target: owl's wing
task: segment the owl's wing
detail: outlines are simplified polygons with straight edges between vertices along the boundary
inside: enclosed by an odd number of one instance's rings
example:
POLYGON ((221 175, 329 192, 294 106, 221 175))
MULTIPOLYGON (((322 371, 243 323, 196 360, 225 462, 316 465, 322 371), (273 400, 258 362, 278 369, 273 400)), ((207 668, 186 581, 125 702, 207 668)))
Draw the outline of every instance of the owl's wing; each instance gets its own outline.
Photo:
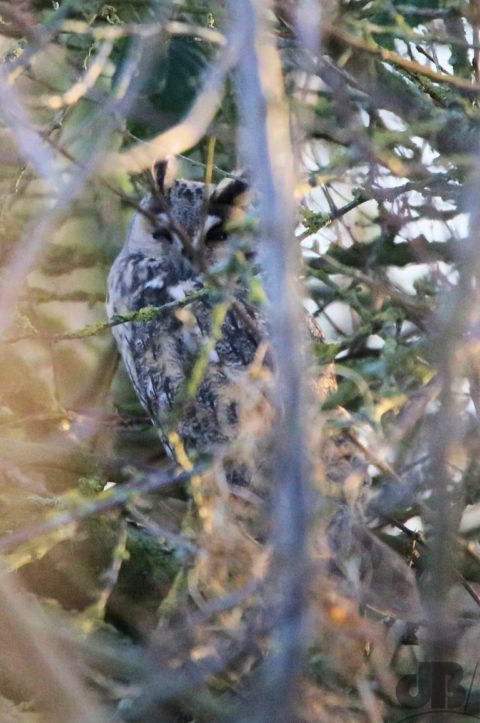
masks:
MULTIPOLYGON (((211 451, 214 445, 227 442, 232 438, 238 418, 236 400, 226 391, 230 381, 228 371, 246 368, 255 357, 259 341, 258 333, 260 313, 237 298, 227 313, 213 348, 211 344, 213 302, 202 298, 186 307, 149 321, 125 323, 112 329, 126 367, 139 399, 154 423, 160 430, 164 444, 169 431, 177 430, 187 450, 211 451), (192 385, 191 380, 196 377, 197 383, 192 385)), ((183 265, 168 258, 154 259, 135 252, 118 256, 110 272, 108 310, 110 316, 138 310, 147 306, 162 306, 202 288, 200 277, 186 261, 183 265)))
MULTIPOLYGON (((182 323, 173 312, 169 312, 164 315, 148 321, 125 323, 112 328, 113 333, 126 368, 140 401, 156 426, 166 430, 167 420, 166 411, 173 407, 175 396, 185 377, 185 372, 192 360, 193 351, 189 346, 182 323)), ((109 316, 136 311, 148 306, 161 307, 182 295, 186 295, 199 288, 187 264, 174 264, 168 259, 155 259, 139 253, 120 254, 112 267, 108 282, 109 290, 107 308, 109 316)))

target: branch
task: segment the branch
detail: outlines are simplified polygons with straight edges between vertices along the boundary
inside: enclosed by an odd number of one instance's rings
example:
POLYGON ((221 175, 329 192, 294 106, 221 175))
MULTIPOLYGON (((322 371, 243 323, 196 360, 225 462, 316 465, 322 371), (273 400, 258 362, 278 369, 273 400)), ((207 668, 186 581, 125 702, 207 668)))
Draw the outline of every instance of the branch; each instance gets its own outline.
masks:
POLYGON ((2 457, 2 463, 20 464, 24 467, 59 469, 74 474, 83 475, 100 471, 112 481, 124 483, 125 479, 125 471, 130 463, 125 459, 87 452, 75 445, 65 436, 56 435, 48 442, 31 442, 12 437, 0 436, 0 446, 2 457))
POLYGON ((302 339, 299 299, 293 279, 297 278, 298 250, 291 242, 294 226, 294 215, 292 206, 294 170, 287 105, 284 96, 280 60, 267 25, 267 18, 272 9, 270 1, 230 0, 229 5, 235 29, 243 45, 236 77, 236 95, 245 131, 241 134, 243 159, 251 170, 253 183, 261 199, 260 219, 263 248, 263 258, 268 288, 272 343, 277 373, 276 400, 279 411, 273 438, 275 461, 271 482, 275 537, 270 577, 273 590, 271 609, 278 605, 278 622, 274 641, 275 651, 269 662, 268 681, 264 680, 264 688, 257 691, 259 710, 250 717, 258 720, 293 720, 295 680, 300 670, 303 644, 302 636, 306 602, 307 558, 306 544, 309 483, 305 450, 302 339), (263 705, 268 699, 268 709, 263 705))
POLYGON ((148 322, 166 315, 177 308, 181 308, 200 299, 204 298, 213 293, 211 289, 205 287, 191 294, 182 299, 169 302, 159 307, 150 306, 131 312, 126 313, 122 315, 114 315, 110 321, 89 325, 75 331, 63 333, 28 333, 1 340, 3 344, 14 344, 27 339, 39 340, 57 343, 63 341, 88 338, 116 326, 127 323, 138 322, 148 322))
POLYGON ((472 92, 473 91, 480 92, 480 84, 476 83, 460 78, 436 71, 415 61, 407 59, 372 42, 368 43, 361 40, 351 35, 338 27, 332 26, 329 30, 330 34, 352 48, 356 49, 374 56, 385 62, 390 63, 415 75, 422 75, 430 78, 440 83, 445 84, 460 90, 472 92))
MULTIPOLYGON (((35 717, 51 723, 97 723, 107 720, 107 708, 97 703, 92 688, 82 681, 83 666, 71 645, 53 639, 46 622, 46 612, 39 602, 20 588, 19 580, 3 570, 0 574, 0 614, 2 621, 0 629, 0 661, 3 685, 12 686, 18 700, 35 701, 35 717)), ((3 718, 13 720, 1 705, 4 711, 3 718)), ((57 628, 65 627, 57 618, 57 628)))
POLYGON ((357 281, 366 285, 372 290, 388 297, 402 308, 406 310, 410 317, 420 328, 424 328, 425 324, 425 317, 429 316, 432 310, 429 304, 413 297, 409 297, 403 292, 395 288, 391 283, 387 285, 383 280, 371 278, 359 270, 343 264, 331 255, 326 253, 321 256, 322 257, 307 259, 307 263, 312 269, 330 267, 335 270, 335 272, 343 274, 357 281))
POLYGON ((220 32, 212 28, 175 21, 168 22, 165 26, 156 24, 127 23, 120 25, 103 25, 93 26, 79 20, 65 20, 57 31, 75 34, 89 34, 96 40, 116 40, 131 36, 135 36, 145 39, 163 34, 165 31, 171 35, 196 37, 218 45, 222 47, 226 45, 226 37, 220 32))
POLYGON ((159 134, 150 141, 137 143, 122 152, 112 152, 107 154, 102 165, 101 175, 106 176, 120 172, 137 173, 151 167, 153 160, 165 160, 173 155, 180 154, 193 147, 206 133, 217 112, 222 100, 225 78, 235 63, 241 51, 238 35, 232 30, 229 35, 227 45, 223 50, 218 60, 212 64, 204 82, 203 87, 185 117, 174 126, 159 134))
POLYGON ((38 100, 40 104, 54 110, 58 110, 67 106, 74 105, 91 90, 104 70, 113 49, 113 40, 107 39, 103 43, 95 58, 81 78, 71 86, 68 90, 61 94, 45 95, 41 95, 38 100))
POLYGON ((185 484, 192 476, 202 473, 203 469, 199 466, 189 471, 185 471, 176 476, 171 476, 154 471, 140 481, 136 480, 116 487, 103 492, 94 501, 88 500, 79 508, 58 514, 53 517, 7 535, 0 536, 0 553, 4 553, 35 538, 61 528, 78 522, 91 516, 100 514, 115 508, 123 506, 138 495, 145 495, 173 485, 185 484))

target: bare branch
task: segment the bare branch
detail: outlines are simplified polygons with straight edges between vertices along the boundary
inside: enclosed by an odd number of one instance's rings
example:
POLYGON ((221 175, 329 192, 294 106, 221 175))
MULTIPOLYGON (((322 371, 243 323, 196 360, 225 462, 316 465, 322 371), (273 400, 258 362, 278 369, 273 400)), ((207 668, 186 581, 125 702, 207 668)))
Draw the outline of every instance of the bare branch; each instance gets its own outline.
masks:
POLYGON ((125 505, 138 495, 150 494, 164 488, 184 484, 193 476, 204 470, 199 466, 190 471, 182 473, 176 476, 171 476, 157 471, 147 474, 140 479, 116 487, 102 493, 94 500, 85 500, 84 505, 61 514, 56 514, 49 519, 37 523, 26 528, 15 531, 8 535, 0 536, 0 552, 5 553, 29 541, 59 529, 79 522, 91 516, 101 514, 109 510, 125 505))
POLYGON ((55 110, 77 103, 93 87, 103 71, 113 49, 113 41, 108 39, 103 42, 101 47, 95 58, 88 68, 83 77, 62 94, 50 95, 42 95, 39 99, 40 104, 55 110))
POLYGON ((303 428, 304 419, 302 378, 303 374, 301 328, 298 297, 295 285, 298 263, 292 242, 294 223, 292 200, 294 172, 290 143, 288 114, 284 98, 279 58, 267 28, 267 18, 272 5, 267 1, 245 0, 242 4, 230 0, 230 10, 235 28, 242 42, 236 81, 237 97, 245 128, 241 141, 242 154, 261 199, 261 232, 263 247, 263 261, 267 275, 274 357, 278 366, 277 399, 279 414, 275 430, 275 466, 272 484, 276 528, 273 567, 275 578, 275 592, 279 599, 278 649, 271 662, 271 677, 265 690, 258 694, 261 700, 268 700, 268 710, 258 701, 258 720, 293 720, 292 709, 295 692, 294 681, 299 672, 305 605, 306 549, 308 479, 305 466, 306 455, 303 428))
POLYGON ((221 46, 226 44, 225 36, 217 30, 198 25, 175 21, 168 22, 164 25, 127 23, 120 25, 99 25, 93 26, 83 22, 74 20, 65 20, 59 28, 59 32, 66 32, 78 34, 88 34, 98 40, 114 40, 131 36, 137 36, 145 39, 153 37, 166 32, 171 35, 196 37, 221 46))
POLYGON ((32 598, 26 596, 11 577, 2 571, 0 575, 0 613, 3 623, 0 627, 0 659, 5 670, 5 680, 9 680, 28 697, 34 698, 45 720, 55 723, 100 723, 107 720, 105 712, 94 702, 92 693, 79 679, 78 670, 80 662, 66 652, 66 648, 54 643, 46 627, 44 614, 39 605, 32 604, 32 598))
POLYGON ((102 166, 102 174, 107 175, 120 172, 137 173, 150 168, 153 160, 164 160, 171 156, 185 152, 197 143, 206 132, 215 115, 222 100, 225 77, 235 62, 239 52, 239 45, 236 34, 232 32, 228 39, 228 45, 222 52, 216 63, 212 65, 206 76, 203 86, 187 115, 178 123, 146 143, 138 143, 121 153, 111 153, 107 155, 102 166))
POLYGON ((480 92, 480 84, 461 78, 434 70, 430 67, 409 59, 403 57, 373 42, 368 43, 359 39, 337 26, 333 26, 329 28, 329 33, 350 47, 355 49, 377 57, 383 61, 388 62, 413 74, 427 77, 438 82, 452 87, 457 89, 476 93, 480 92))
POLYGON ((136 311, 114 316, 110 321, 93 324, 71 332, 61 333, 45 334, 40 332, 35 334, 29 333, 1 340, 1 343, 8 344, 14 344, 29 339, 42 340, 56 343, 64 341, 89 338, 121 324, 136 322, 146 322, 161 317, 177 309, 213 294, 218 293, 207 288, 203 288, 198 291, 191 294, 182 299, 175 300, 159 307, 144 307, 136 311))

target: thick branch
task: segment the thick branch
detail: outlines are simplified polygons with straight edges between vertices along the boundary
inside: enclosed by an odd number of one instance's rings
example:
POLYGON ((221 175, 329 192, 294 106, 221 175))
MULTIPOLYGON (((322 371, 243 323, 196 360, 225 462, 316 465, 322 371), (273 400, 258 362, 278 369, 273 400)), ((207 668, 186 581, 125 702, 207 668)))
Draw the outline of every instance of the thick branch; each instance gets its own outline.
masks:
POLYGON ((261 229, 264 252, 263 256, 268 284, 273 349, 277 371, 277 400, 279 411, 274 440, 276 461, 272 482, 275 530, 272 580, 279 611, 276 651, 270 662, 270 679, 265 690, 259 692, 259 700, 268 701, 268 709, 261 704, 255 720, 292 721, 296 679, 301 665, 302 633, 305 605, 307 503, 308 485, 306 462, 302 379, 304 370, 301 356, 302 342, 298 295, 295 288, 298 260, 295 256, 297 250, 292 242, 294 223, 292 203, 294 173, 289 131, 289 120, 283 93, 283 82, 278 54, 269 33, 266 20, 271 10, 270 1, 246 0, 242 3, 230 0, 230 8, 242 46, 237 75, 237 98, 248 138, 244 136, 243 155, 261 199, 261 229))

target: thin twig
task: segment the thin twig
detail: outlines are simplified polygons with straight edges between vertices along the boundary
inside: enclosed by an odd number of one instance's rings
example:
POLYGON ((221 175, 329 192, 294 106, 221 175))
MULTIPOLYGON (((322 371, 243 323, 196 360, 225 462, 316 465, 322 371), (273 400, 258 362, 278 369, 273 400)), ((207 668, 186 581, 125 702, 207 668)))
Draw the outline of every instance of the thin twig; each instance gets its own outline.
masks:
POLYGON ((201 473, 205 468, 198 466, 190 471, 184 471, 176 476, 172 476, 158 472, 146 475, 143 479, 130 482, 101 493, 96 500, 86 500, 84 504, 76 509, 59 514, 30 526, 0 537, 0 553, 5 553, 14 549, 20 545, 64 527, 74 524, 94 515, 102 514, 115 508, 124 506, 138 495, 146 495, 164 488, 184 484, 194 475, 201 473))
POLYGON ((148 322, 166 315, 175 310, 206 297, 214 292, 210 289, 204 287, 198 291, 191 294, 182 299, 171 301, 159 307, 150 306, 120 315, 114 315, 110 321, 89 325, 75 331, 62 333, 27 333, 1 340, 1 343, 8 344, 15 344, 21 341, 28 340, 35 340, 46 341, 55 343, 72 340, 89 338, 121 324, 139 322, 148 322))
POLYGON ((203 26, 176 21, 167 22, 165 26, 156 24, 125 23, 121 25, 92 25, 81 21, 73 20, 65 20, 59 27, 57 32, 63 32, 77 34, 88 34, 97 40, 116 40, 131 36, 136 36, 144 39, 151 38, 166 32, 171 35, 197 37, 222 47, 226 44, 226 37, 217 30, 203 26))

